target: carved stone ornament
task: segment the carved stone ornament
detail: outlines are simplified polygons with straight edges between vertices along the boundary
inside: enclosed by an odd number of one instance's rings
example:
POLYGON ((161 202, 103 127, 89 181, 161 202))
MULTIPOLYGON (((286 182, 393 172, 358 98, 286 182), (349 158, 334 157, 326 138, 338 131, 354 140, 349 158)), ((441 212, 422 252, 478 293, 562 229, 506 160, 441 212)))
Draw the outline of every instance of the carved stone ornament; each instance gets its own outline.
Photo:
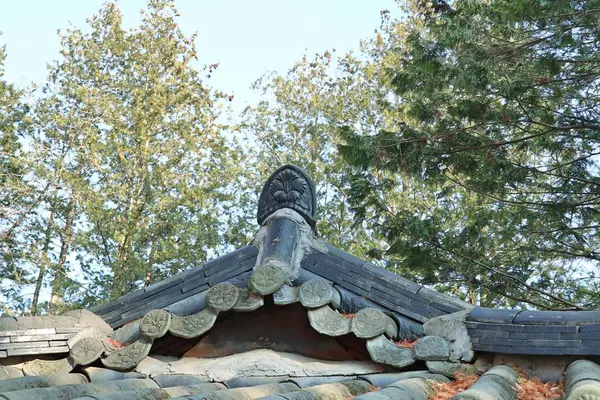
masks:
POLYGON ((70 350, 70 356, 74 364, 84 366, 91 364, 99 358, 105 350, 105 346, 101 340, 95 337, 85 337, 75 343, 70 350))
POLYGON ((164 310, 153 310, 147 313, 143 318, 140 323, 140 334, 146 337, 154 339, 159 338, 165 335, 169 328, 171 321, 171 314, 164 310))
POLYGON ((285 275, 281 269, 270 265, 261 265, 254 270, 248 282, 249 289, 253 292, 265 296, 273 293, 282 287, 285 281, 285 275))
POLYGON ((352 330, 355 335, 360 338, 371 338, 380 335, 385 332, 388 324, 388 319, 387 315, 378 309, 370 308, 366 308, 359 311, 352 320, 352 330))
POLYGON ((148 355, 152 345, 153 339, 142 337, 126 347, 117 350, 108 355, 106 358, 102 359, 102 362, 106 367, 117 370, 128 370, 132 369, 148 355))
POLYGON ((413 364, 415 360, 413 349, 409 348, 404 348, 397 346, 385 337, 385 335, 381 335, 367 341, 367 349, 372 360, 379 363, 391 365, 400 368, 413 364))
POLYGON ((300 287, 299 294, 299 298, 303 306, 309 308, 314 308, 323 306, 330 303, 332 299, 332 291, 333 289, 330 284, 323 280, 319 279, 314 279, 306 282, 300 287))
POLYGON ((351 326, 351 320, 339 314, 329 306, 327 305, 320 308, 308 310, 308 316, 310 324, 317 332, 331 336, 339 336, 347 334, 351 331, 350 324, 351 326))
POLYGON ((253 311, 261 307, 264 303, 263 297, 257 294, 253 293, 247 289, 239 289, 237 301, 233 307, 233 311, 253 311))
POLYGON ((187 316, 181 317, 173 315, 169 331, 172 335, 184 338, 192 338, 200 336, 210 330, 217 318, 218 312, 210 307, 208 307, 203 310, 195 314, 187 316))
POLYGON ((266 218, 278 210, 284 208, 288 208, 297 212, 304 217, 309 224, 314 229, 316 222, 316 197, 314 184, 308 175, 303 170, 296 166, 292 165, 284 165, 275 171, 268 179, 263 187, 259 200, 257 218, 258 223, 262 225, 266 218))
MULTIPOLYGON (((37 376, 57 374, 66 374, 72 371, 75 366, 68 356, 67 358, 52 360, 35 359, 23 363, 21 368, 22 372, 22 375, 29 376, 37 376)), ((8 367, 1 367, 5 369, 8 367)))
POLYGON ((445 361, 449 360, 450 352, 450 347, 448 342, 444 339, 438 336, 425 336, 418 341, 414 348, 416 357, 418 359, 428 361, 445 361))
POLYGON ((227 311, 231 309, 236 303, 238 298, 238 288, 230 283, 219 283, 208 290, 206 297, 206 303, 213 308, 218 311, 227 311))

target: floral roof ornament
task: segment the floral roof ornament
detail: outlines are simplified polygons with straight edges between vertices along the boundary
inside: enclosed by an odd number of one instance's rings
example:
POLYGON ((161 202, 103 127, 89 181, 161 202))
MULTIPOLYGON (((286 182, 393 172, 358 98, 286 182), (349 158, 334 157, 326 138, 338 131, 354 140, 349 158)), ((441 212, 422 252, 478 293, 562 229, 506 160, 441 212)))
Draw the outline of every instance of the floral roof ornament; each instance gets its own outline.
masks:
POLYGON ((304 217, 311 227, 315 230, 316 220, 316 194, 314 184, 309 176, 300 168, 294 165, 289 164, 281 167, 274 172, 268 179, 262 189, 259 200, 257 216, 258 223, 262 225, 268 216, 280 209, 287 208, 294 210, 304 217))

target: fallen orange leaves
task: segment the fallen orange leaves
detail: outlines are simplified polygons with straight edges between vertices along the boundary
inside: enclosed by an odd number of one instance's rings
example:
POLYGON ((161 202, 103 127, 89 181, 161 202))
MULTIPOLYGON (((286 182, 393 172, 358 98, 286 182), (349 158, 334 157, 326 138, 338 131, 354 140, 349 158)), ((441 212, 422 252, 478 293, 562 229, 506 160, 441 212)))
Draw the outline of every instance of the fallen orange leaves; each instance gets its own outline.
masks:
POLYGON ((536 377, 528 379, 525 379, 518 384, 518 400, 549 400, 561 398, 564 394, 564 389, 562 381, 560 382, 551 382, 543 383, 536 377))
POLYGON ((120 348, 126 347, 126 344, 119 342, 113 339, 109 338, 108 340, 107 338, 108 343, 110 344, 117 349, 122 349, 120 348))
POLYGON ((396 345, 400 347, 407 348, 412 348, 417 344, 418 340, 418 339, 411 341, 405 339, 400 341, 395 342, 396 345))
MULTIPOLYGON (((564 389, 563 382, 552 382, 542 383, 540 379, 536 377, 530 377, 522 370, 517 367, 512 367, 519 374, 518 389, 518 400, 553 400, 561 398, 564 394, 564 389)), ((433 393, 428 400, 447 400, 469 388, 478 378, 476 375, 470 375, 457 373, 454 380, 446 383, 438 382, 431 382, 433 393)))
POLYGON ((432 381, 431 384, 433 390, 433 394, 429 398, 429 400, 448 400, 452 397, 462 392, 467 389, 477 380, 477 376, 463 373, 455 373, 455 379, 445 383, 442 382, 432 381))
POLYGON ((564 390, 563 381, 542 383, 540 379, 536 377, 529 377, 524 371, 517 367, 513 367, 520 377, 518 384, 518 400, 551 400, 561 398, 564 394, 564 390))

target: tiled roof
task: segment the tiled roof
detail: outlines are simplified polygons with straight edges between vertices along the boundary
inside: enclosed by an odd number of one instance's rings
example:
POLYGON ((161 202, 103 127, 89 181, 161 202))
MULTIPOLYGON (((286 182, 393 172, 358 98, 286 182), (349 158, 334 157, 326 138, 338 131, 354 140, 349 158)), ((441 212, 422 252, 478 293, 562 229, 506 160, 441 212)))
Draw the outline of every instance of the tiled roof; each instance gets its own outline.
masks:
POLYGON ((86 310, 75 310, 60 316, 46 316, 42 317, 30 316, 13 317, 7 316, 0 318, 0 359, 17 356, 36 355, 44 355, 69 353, 70 347, 77 338, 78 333, 95 332, 112 333, 111 329, 97 316, 86 310))
POLYGON ((474 350, 479 351, 514 354, 561 355, 600 355, 600 311, 541 311, 493 309, 478 307, 470 312, 465 323, 467 327, 474 350))
POLYGON ((372 301, 389 310, 416 321, 422 323, 434 317, 472 308, 473 306, 458 299, 434 291, 375 265, 360 259, 340 249, 327 245, 325 251, 316 251, 306 256, 302 261, 302 268, 330 281, 349 291, 372 301))
POLYGON ((600 312, 550 312, 491 309, 476 307, 423 286, 327 244, 318 238, 315 228, 316 206, 313 182, 297 167, 285 166, 277 170, 262 190, 257 216, 261 225, 253 244, 92 309, 95 314, 82 310, 64 316, 0 318, 0 358, 6 358, 0 371, 0 399, 44 399, 191 399, 348 400, 427 399, 435 388, 459 372, 470 374, 485 372, 472 387, 452 399, 516 399, 520 379, 516 371, 505 365, 515 359, 487 359, 475 365, 473 361, 486 353, 570 356, 553 365, 560 375, 566 366, 566 400, 600 398, 600 366, 585 360, 571 360, 600 354, 600 312), (218 374, 206 364, 196 365, 214 357, 234 369, 238 362, 226 358, 248 353, 251 368, 232 378, 215 378, 218 374), (283 368, 284 357, 252 352, 266 350, 320 358, 319 363, 283 368), (273 320, 281 325, 267 325, 272 329, 286 330, 279 336, 253 327, 273 320), (322 369, 342 360, 344 368, 329 374, 322 369), (405 368, 428 369, 415 372, 397 372, 405 368), (162 372, 146 371, 148 363, 162 372), (154 357, 175 356, 166 361, 154 357), (268 336, 277 336, 275 345, 268 336), (216 343, 228 348, 215 349, 216 343))
MULTIPOLYGON (((159 308, 172 309, 185 313, 190 302, 185 302, 188 298, 202 299, 201 294, 211 287, 221 282, 230 281, 251 270, 255 265, 258 249, 253 246, 246 246, 228 254, 210 261, 203 265, 182 272, 160 282, 124 295, 111 302, 94 307, 89 310, 102 317, 112 328, 117 328, 141 317, 150 310, 159 308)), ((201 301, 194 305, 197 309, 201 301)))
MULTIPOLYGON (((212 400, 346 400, 351 398, 361 400, 428 400, 439 385, 449 381, 447 377, 425 371, 342 376, 302 377, 276 376, 256 379, 238 379, 222 382, 209 382, 205 377, 192 375, 169 375, 145 376, 141 374, 119 373, 89 366, 80 373, 60 374, 32 377, 23 377, 0 380, 0 399, 11 400, 51 399, 70 400, 161 400, 165 399, 212 400)), ((505 400, 516 400, 521 378, 515 370, 505 365, 498 365, 488 370, 463 392, 453 396, 452 400, 494 399, 505 400)), ((600 366, 592 361, 580 360, 570 364, 565 372, 564 389, 565 393, 563 398, 571 400, 592 400, 600 397, 600 366)))
MULTIPOLYGON (((406 326, 408 331, 420 332, 422 323, 430 318, 466 309, 469 305, 454 298, 433 291, 331 246, 327 246, 327 252, 316 251, 306 256, 301 263, 302 269, 332 283, 342 296, 343 300, 340 311, 346 313, 353 313, 368 305, 386 310, 400 323, 406 326)), ((169 310, 183 311, 182 302, 193 295, 198 301, 195 308, 201 308, 203 293, 215 284, 232 281, 242 288, 255 263, 258 250, 253 246, 247 246, 217 259, 207 262, 205 267, 198 267, 185 271, 159 283, 123 296, 107 304, 91 309, 115 329, 141 317, 150 310, 158 308, 169 310)), ((305 275, 300 271, 301 278, 295 282, 300 284, 305 275)))
POLYGON ((103 373, 96 368, 91 368, 78 373, 16 378, 0 381, 0 399, 15 400, 49 399, 76 400, 130 400, 191 399, 231 400, 268 399, 346 399, 382 389, 399 387, 419 381, 433 380, 447 382, 448 378, 425 371, 342 376, 302 377, 276 376, 250 380, 234 380, 222 382, 208 382, 205 377, 190 375, 180 375, 149 377, 141 375, 103 373))

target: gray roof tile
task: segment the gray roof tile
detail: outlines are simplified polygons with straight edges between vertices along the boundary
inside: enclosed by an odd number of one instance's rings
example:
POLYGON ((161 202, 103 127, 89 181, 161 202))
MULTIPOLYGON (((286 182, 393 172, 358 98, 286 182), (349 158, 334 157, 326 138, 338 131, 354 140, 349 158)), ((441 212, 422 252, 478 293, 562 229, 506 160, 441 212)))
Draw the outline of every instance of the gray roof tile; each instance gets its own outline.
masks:
POLYGON ((503 310, 478 307, 469 314, 465 323, 472 341, 473 349, 477 351, 498 352, 513 354, 564 355, 596 355, 600 354, 600 312, 592 311, 574 311, 570 312, 560 311, 539 311, 503 310))
POLYGON ((257 248, 253 246, 246 246, 208 262, 203 266, 184 271, 165 280, 127 294, 111 302, 91 309, 95 313, 105 319, 113 328, 117 328, 127 323, 140 318, 152 309, 164 308, 206 290, 211 286, 236 277, 252 269, 258 252, 257 248))

